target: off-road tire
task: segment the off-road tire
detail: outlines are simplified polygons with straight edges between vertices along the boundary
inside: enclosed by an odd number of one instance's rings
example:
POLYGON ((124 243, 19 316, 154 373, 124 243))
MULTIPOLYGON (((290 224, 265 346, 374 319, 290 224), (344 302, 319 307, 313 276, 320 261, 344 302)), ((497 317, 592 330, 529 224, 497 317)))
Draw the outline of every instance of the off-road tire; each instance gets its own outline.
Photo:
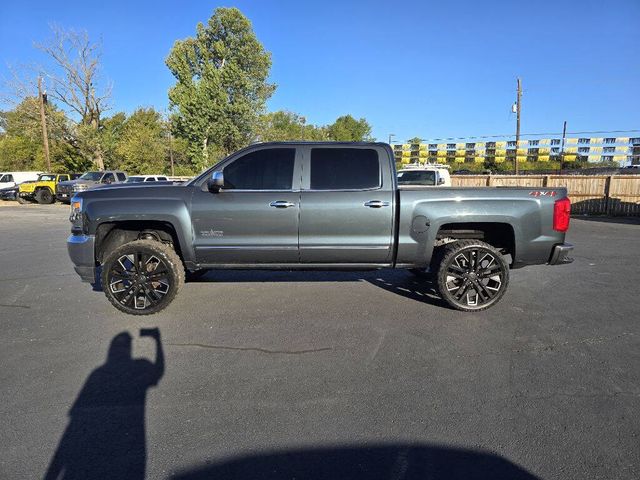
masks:
POLYGON ((509 283, 509 266, 496 248, 484 242, 477 240, 463 240, 449 243, 438 251, 434 263, 437 267, 436 283, 440 295, 445 302, 455 309, 463 311, 480 311, 489 308, 497 303, 505 293, 509 283), (462 297, 457 299, 456 294, 462 297), (469 296, 475 293, 475 297, 469 296), (471 299, 475 298, 475 304, 471 299), (468 290, 458 290, 462 288, 468 290))
POLYGON ((40 204, 51 204, 55 202, 55 197, 52 193, 48 188, 41 188, 36 192, 35 197, 36 201, 40 204))
MULTIPOLYGON (((107 299, 119 310, 130 315, 151 315, 159 312, 168 306, 173 300, 182 286, 185 282, 185 273, 182 261, 172 247, 155 240, 135 240, 122 245, 110 252, 103 261, 101 279, 103 289, 107 299), (143 308, 136 308, 140 294, 136 292, 133 307, 117 298, 117 294, 123 291, 113 292, 118 289, 111 284, 116 281, 114 268, 120 268, 123 264, 115 265, 121 258, 132 255, 135 260, 137 254, 141 254, 140 258, 149 257, 147 263, 153 258, 158 259, 166 269, 167 275, 161 279, 168 281, 167 291, 157 303, 146 306, 149 297, 143 301, 143 308)), ((127 288, 131 289, 126 293, 130 293, 135 286, 129 279, 127 288)), ((153 270, 143 274, 155 274, 153 270)), ((154 293, 158 291, 154 289, 154 293)))

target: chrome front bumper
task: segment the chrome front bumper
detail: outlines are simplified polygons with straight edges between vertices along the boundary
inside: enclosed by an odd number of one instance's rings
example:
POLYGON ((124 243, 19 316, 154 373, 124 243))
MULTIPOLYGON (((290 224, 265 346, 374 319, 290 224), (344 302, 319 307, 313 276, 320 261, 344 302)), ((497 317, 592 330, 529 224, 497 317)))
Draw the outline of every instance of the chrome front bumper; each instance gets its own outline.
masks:
POLYGON ((94 245, 95 245, 95 237, 92 235, 72 235, 67 238, 67 247, 69 256, 74 265, 75 270, 84 282, 95 283, 95 275, 96 271, 94 245))
POLYGON ((551 265, 559 265, 571 263, 574 259, 569 256, 573 250, 574 246, 571 244, 566 243, 562 244, 554 245, 548 264, 551 265))

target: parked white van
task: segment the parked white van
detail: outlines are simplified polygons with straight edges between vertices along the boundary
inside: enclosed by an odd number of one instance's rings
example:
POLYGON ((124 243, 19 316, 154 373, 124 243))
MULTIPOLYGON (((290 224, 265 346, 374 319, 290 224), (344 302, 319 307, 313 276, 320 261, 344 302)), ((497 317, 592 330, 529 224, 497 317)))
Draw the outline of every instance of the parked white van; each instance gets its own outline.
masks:
POLYGON ((21 183, 28 181, 33 181, 37 180, 39 175, 44 172, 31 171, 29 172, 0 172, 0 189, 15 186, 21 183))

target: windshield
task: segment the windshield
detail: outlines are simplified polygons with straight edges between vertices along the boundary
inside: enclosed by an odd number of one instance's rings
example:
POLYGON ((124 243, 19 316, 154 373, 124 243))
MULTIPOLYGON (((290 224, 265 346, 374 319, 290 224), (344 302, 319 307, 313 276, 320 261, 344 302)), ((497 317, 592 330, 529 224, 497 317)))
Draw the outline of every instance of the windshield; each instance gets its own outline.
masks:
POLYGON ((144 181, 144 177, 136 176, 131 176, 133 177, 128 177, 128 178, 125 183, 135 183, 142 182, 144 181))
POLYGON ((94 181, 99 181, 103 174, 102 172, 87 172, 81 176, 80 179, 94 181))
POLYGON ((54 181, 55 179, 55 175, 53 175, 43 174, 39 176, 38 181, 54 181))
POLYGON ((398 173, 398 185, 423 185, 434 186, 436 183, 436 178, 435 171, 402 171, 398 173))

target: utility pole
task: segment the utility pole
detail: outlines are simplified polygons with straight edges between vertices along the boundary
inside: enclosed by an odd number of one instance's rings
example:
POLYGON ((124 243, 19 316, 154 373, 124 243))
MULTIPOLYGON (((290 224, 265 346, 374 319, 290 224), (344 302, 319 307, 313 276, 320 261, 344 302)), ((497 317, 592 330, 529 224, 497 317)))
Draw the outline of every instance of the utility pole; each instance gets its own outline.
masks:
POLYGON ((563 126, 563 131, 561 145, 560 155, 561 163, 560 167, 561 171, 562 171, 564 164, 564 152, 566 133, 567 121, 564 121, 563 126))
POLYGON ((391 144, 392 140, 392 137, 396 136, 394 135, 396 134, 390 133, 388 137, 388 144, 391 144))
POLYGON ((169 129, 169 135, 168 133, 169 139, 169 152, 170 156, 171 176, 175 176, 174 167, 174 162, 172 144, 172 134, 170 128, 169 129))
POLYGON ((38 96, 42 129, 43 139, 44 152, 47 168, 47 172, 51 172, 51 168, 49 150, 49 146, 45 110, 45 97, 47 93, 43 94, 42 89, 42 78, 38 76, 38 96))
POLYGON ((518 165, 518 151, 520 136, 520 130, 521 108, 521 98, 522 94, 521 81, 519 77, 517 79, 517 90, 516 113, 516 144, 515 169, 515 173, 517 176, 519 172, 518 165))

